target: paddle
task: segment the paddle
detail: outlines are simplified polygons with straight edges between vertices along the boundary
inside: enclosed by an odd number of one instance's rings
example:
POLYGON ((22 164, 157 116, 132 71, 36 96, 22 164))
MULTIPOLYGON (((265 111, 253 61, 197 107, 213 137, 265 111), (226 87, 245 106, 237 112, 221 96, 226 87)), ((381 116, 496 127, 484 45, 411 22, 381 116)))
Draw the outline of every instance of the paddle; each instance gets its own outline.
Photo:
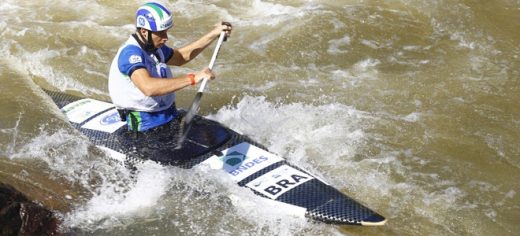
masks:
MULTIPOLYGON (((202 97, 205 87, 209 78, 204 78, 192 103, 188 111, 184 117, 181 123, 181 133, 180 133, 176 149, 181 149, 183 144, 192 125, 192 121, 197 112, 199 108, 200 101, 202 97)), ((224 30, 220 34, 216 47, 208 67, 212 70, 221 46, 222 42, 225 41, 226 36, 224 30)))

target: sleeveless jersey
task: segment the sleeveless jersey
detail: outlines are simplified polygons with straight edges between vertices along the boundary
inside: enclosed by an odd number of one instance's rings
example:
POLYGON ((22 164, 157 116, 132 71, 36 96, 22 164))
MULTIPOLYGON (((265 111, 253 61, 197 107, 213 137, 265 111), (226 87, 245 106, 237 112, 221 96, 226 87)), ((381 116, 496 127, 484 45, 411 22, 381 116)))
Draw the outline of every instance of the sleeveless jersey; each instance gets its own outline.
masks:
POLYGON ((163 46, 157 50, 155 54, 144 51, 134 37, 130 36, 128 40, 120 47, 111 65, 108 84, 110 96, 114 105, 119 109, 125 109, 131 111, 132 119, 128 116, 127 120, 131 129, 142 131, 164 124, 172 120, 176 113, 174 106, 175 98, 175 93, 172 93, 160 96, 146 96, 135 86, 130 77, 131 73, 137 69, 143 68, 147 69, 150 75, 157 78, 172 78, 172 73, 166 63, 173 55, 173 49, 163 46), (137 118, 137 124, 130 121, 137 118))

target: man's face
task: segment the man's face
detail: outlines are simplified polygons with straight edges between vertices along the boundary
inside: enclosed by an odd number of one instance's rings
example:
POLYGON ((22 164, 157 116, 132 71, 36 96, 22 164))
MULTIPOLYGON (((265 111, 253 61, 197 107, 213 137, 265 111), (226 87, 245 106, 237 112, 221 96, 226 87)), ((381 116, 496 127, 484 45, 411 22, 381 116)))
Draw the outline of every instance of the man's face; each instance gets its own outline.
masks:
POLYGON ((164 30, 162 31, 152 32, 152 41, 154 42, 154 46, 157 48, 159 48, 163 46, 168 40, 168 36, 167 31, 169 30, 164 30))

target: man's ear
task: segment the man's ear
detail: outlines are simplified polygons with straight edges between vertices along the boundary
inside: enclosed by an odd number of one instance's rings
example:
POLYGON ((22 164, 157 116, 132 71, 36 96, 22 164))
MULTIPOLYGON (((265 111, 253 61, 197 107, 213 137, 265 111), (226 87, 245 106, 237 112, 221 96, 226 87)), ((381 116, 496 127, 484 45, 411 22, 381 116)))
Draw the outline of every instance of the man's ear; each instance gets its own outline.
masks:
POLYGON ((148 37, 147 33, 148 35, 148 30, 144 28, 140 28, 139 30, 141 35, 146 39, 148 37))

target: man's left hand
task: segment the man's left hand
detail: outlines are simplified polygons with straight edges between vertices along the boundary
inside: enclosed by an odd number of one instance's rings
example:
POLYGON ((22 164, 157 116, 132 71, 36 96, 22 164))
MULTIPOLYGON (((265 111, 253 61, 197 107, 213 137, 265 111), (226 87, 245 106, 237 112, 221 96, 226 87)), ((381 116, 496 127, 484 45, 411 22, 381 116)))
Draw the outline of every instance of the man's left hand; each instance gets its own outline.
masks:
POLYGON ((230 22, 227 22, 223 21, 219 23, 218 23, 215 28, 214 31, 216 34, 215 38, 216 36, 217 38, 220 34, 220 32, 224 31, 226 34, 226 38, 231 36, 232 26, 230 22))

